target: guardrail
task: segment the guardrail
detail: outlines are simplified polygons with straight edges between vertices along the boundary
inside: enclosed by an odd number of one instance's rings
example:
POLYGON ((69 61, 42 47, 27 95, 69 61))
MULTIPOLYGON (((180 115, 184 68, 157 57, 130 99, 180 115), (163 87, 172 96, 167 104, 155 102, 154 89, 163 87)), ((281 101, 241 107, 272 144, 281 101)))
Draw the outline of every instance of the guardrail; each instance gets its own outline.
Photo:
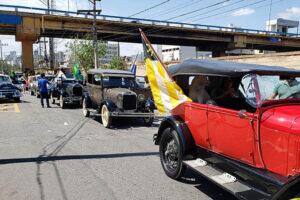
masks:
MULTIPOLYGON (((278 36, 291 37, 296 38, 300 37, 300 34, 296 33, 288 33, 268 31, 262 30, 250 29, 230 27, 216 26, 210 25, 196 24, 177 22, 158 20, 145 19, 141 18, 124 17, 109 15, 97 15, 97 19, 124 22, 138 23, 155 25, 159 25, 175 27, 190 28, 194 28, 204 30, 213 30, 227 32, 249 33, 256 34, 267 35, 271 37, 278 36)), ((13 11, 17 13, 20 12, 34 13, 41 14, 47 14, 51 13, 51 15, 67 16, 76 17, 80 16, 86 18, 93 18, 90 15, 82 14, 72 11, 68 11, 52 9, 32 7, 10 5, 0 4, 0 8, 6 8, 5 11, 13 11)))

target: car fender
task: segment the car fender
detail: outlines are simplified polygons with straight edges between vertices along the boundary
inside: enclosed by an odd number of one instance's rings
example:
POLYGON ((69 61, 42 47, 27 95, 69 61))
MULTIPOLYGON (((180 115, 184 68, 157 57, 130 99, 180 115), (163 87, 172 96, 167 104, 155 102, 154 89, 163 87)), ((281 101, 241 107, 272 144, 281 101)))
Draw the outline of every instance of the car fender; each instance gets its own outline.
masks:
POLYGON ((92 102, 90 96, 88 92, 84 92, 83 97, 85 100, 86 98, 86 104, 87 108, 91 108, 92 106, 92 102))
POLYGON ((109 111, 112 112, 116 110, 116 105, 110 100, 105 100, 101 102, 100 107, 100 111, 103 105, 106 105, 109 111))
POLYGON ((195 143, 193 138, 188 127, 186 125, 183 120, 182 120, 178 117, 170 116, 168 117, 167 117, 162 121, 157 134, 154 135, 155 145, 159 145, 162 133, 168 127, 170 127, 174 129, 177 133, 182 146, 182 148, 184 155, 189 154, 193 154, 195 150, 195 143))

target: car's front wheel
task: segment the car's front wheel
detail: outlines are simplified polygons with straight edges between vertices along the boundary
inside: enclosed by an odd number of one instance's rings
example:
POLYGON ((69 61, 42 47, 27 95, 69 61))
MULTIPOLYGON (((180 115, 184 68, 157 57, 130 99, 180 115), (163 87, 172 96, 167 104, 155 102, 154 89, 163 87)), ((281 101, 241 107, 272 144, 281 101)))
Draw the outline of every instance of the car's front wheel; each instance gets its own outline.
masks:
POLYGON ((65 103, 64 99, 62 95, 60 95, 60 100, 59 98, 60 102, 59 103, 61 108, 64 109, 65 107, 65 103))
POLYGON ((182 162, 183 155, 182 154, 182 147, 180 142, 178 136, 177 132, 172 128, 166 128, 163 132, 160 140, 159 147, 160 158, 162 166, 167 176, 168 176, 173 179, 180 179, 185 170, 185 167, 182 162))
POLYGON ((87 100, 85 97, 82 102, 82 108, 84 117, 89 117, 90 116, 90 112, 87 108, 87 100))
POLYGON ((112 124, 112 116, 111 118, 110 113, 106 105, 103 105, 101 109, 101 117, 102 123, 104 127, 109 128, 112 124))
POLYGON ((14 100, 14 102, 19 103, 20 101, 20 97, 15 97, 14 100))

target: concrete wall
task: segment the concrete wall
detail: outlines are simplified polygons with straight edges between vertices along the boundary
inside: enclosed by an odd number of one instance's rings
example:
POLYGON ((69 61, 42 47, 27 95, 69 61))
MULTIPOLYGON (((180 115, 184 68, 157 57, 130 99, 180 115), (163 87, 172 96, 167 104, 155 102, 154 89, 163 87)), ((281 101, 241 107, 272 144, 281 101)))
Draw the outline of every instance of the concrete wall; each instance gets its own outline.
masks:
POLYGON ((222 57, 214 58, 220 60, 239 62, 254 64, 270 65, 275 66, 281 66, 286 67, 299 69, 300 71, 300 51, 295 51, 297 52, 278 53, 266 54, 256 55, 238 56, 222 57))

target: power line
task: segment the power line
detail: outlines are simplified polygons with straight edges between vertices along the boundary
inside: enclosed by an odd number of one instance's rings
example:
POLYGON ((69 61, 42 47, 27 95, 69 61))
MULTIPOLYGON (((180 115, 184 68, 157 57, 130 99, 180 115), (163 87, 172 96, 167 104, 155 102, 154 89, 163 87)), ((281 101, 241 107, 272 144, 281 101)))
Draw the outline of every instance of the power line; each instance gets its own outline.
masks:
POLYGON ((205 19, 216 16, 228 13, 234 11, 244 8, 254 5, 267 1, 268 0, 261 0, 253 3, 238 7, 239 8, 236 8, 222 12, 221 12, 211 15, 197 19, 192 21, 192 22, 200 20, 205 19))
POLYGON ((156 16, 159 15, 160 17, 165 15, 170 14, 171 11, 176 11, 181 10, 187 7, 189 7, 203 1, 204 0, 193 0, 191 1, 177 5, 170 8, 169 9, 160 11, 155 13, 151 13, 152 16, 156 16))
POLYGON ((228 7, 238 4, 242 2, 246 1, 248 0, 239 0, 239 1, 231 3, 232 4, 227 4, 221 7, 211 10, 207 11, 203 13, 198 14, 190 17, 185 18, 182 20, 180 21, 182 21, 195 18, 195 17, 199 17, 199 16, 213 12, 218 10, 223 9, 226 7, 228 7))
POLYGON ((208 6, 204 7, 188 12, 172 17, 168 19, 165 20, 171 20, 181 17, 197 12, 208 8, 223 4, 224 3, 229 1, 231 0, 223 0, 223 1, 213 4, 212 4, 208 6))
POLYGON ((169 2, 171 0, 166 0, 160 3, 155 5, 143 10, 129 16, 130 17, 132 17, 140 14, 148 11, 160 6, 165 4, 169 2))

